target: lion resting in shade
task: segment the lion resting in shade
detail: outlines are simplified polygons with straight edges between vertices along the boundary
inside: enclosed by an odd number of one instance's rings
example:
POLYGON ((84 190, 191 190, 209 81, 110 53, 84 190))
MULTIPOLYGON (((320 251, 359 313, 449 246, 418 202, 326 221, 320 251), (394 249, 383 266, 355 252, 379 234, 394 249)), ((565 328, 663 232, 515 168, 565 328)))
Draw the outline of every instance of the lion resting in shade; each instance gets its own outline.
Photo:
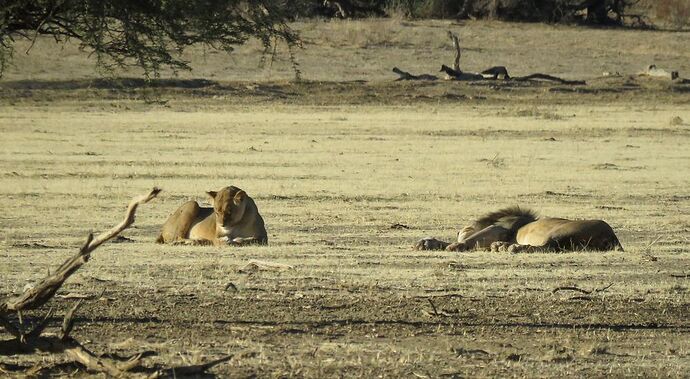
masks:
POLYGON ((583 250, 600 251, 616 250, 623 251, 623 248, 613 230, 607 223, 601 220, 570 220, 559 218, 538 218, 534 211, 517 207, 510 207, 485 215, 462 229, 458 234, 458 240, 454 243, 448 243, 432 238, 425 238, 417 242, 414 247, 417 250, 433 250, 464 251, 476 249, 489 249, 493 251, 523 252, 544 251, 579 251, 583 250))

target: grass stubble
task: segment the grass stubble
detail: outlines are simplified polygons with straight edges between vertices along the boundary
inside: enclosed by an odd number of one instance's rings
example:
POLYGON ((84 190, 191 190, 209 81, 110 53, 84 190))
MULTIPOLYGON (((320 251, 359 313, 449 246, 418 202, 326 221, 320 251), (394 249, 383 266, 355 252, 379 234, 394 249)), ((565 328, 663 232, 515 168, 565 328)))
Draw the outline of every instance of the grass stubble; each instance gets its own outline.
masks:
MULTIPOLYGON (((215 371, 222 376, 474 377, 499 376, 686 376, 690 368, 688 265, 690 128, 682 120, 690 120, 687 95, 654 91, 608 95, 566 93, 549 97, 541 90, 497 91, 460 84, 424 84, 422 101, 400 96, 409 90, 408 84, 372 84, 366 90, 388 89, 372 99, 313 106, 304 94, 281 96, 292 84, 275 84, 280 93, 270 98, 228 92, 220 99, 190 91, 164 95, 166 102, 150 104, 116 90, 78 93, 68 90, 31 91, 19 99, 2 98, 0 106, 0 206, 0 281, 3 295, 19 291, 74 252, 88 231, 101 231, 121 216, 124 201, 156 184, 166 192, 139 213, 136 225, 125 234, 134 242, 105 245, 61 291, 93 296, 81 308, 75 335, 96 351, 130 353, 147 348, 161 353, 153 361, 189 364, 231 353, 235 358, 215 371), (615 228, 626 252, 512 255, 483 253, 413 252, 410 245, 425 235, 452 239, 458 227, 484 212, 512 204, 532 207, 544 215, 578 218, 603 218, 615 228), (204 200, 204 191, 232 184, 245 189, 256 201, 267 223, 270 247, 212 248, 155 245, 153 241, 163 220, 186 199, 204 200), (295 268, 277 271, 238 272, 252 259, 286 263, 295 268), (451 90, 489 97, 454 100, 442 95, 451 90), (592 293, 553 290, 571 285, 592 293)), ((32 363, 36 356, 2 356, 4 363, 32 363)), ((504 31, 500 24, 476 24, 475 28, 504 31)), ((367 48, 382 43, 363 41, 367 48)))

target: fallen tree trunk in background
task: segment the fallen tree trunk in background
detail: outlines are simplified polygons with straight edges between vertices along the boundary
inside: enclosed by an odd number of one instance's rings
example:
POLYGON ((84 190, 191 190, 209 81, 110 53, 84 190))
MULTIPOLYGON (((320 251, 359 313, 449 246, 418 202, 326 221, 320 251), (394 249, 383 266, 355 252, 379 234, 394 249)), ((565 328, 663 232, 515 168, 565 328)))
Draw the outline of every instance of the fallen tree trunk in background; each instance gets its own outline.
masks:
MULTIPOLYGON (((445 80, 467 81, 496 80, 505 81, 546 81, 566 85, 583 85, 587 83, 582 80, 567 80, 549 74, 537 73, 519 77, 511 77, 508 72, 506 66, 494 66, 479 73, 469 72, 463 72, 460 67, 461 49, 458 36, 448 30, 448 35, 452 42, 455 52, 454 64, 452 68, 442 63, 440 71, 445 73, 445 80)), ((414 75, 398 68, 394 66, 393 71, 399 76, 397 81, 404 80, 439 80, 437 76, 428 74, 414 75)))

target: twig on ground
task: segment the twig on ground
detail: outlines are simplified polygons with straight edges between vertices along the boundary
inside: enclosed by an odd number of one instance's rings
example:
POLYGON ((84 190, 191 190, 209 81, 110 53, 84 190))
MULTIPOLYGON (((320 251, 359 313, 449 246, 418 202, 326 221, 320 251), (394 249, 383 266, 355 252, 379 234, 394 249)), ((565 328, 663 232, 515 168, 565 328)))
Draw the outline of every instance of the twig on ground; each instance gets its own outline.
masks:
POLYGON ((600 288, 595 288, 591 290, 587 290, 574 286, 563 286, 557 287, 552 290, 552 293, 556 293, 560 291, 576 291, 585 294, 589 294, 601 292, 605 291, 611 287, 612 287, 614 283, 612 283, 600 288))
POLYGON ((427 299, 432 308, 433 312, 434 315, 438 315, 437 309, 436 308, 432 300, 430 299, 432 298, 429 298, 427 299))

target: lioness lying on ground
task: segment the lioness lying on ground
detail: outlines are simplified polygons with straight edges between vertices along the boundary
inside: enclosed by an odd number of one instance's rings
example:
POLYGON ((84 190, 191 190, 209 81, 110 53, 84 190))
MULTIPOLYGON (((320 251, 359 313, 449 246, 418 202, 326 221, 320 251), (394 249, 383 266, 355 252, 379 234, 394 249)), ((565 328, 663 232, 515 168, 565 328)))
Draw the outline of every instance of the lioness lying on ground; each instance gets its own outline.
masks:
POLYGON ((623 248, 611 227, 605 222, 601 220, 569 220, 558 218, 538 218, 533 211, 516 207, 509 207, 483 216, 459 232, 457 242, 449 243, 431 238, 425 238, 417 242, 414 247, 417 250, 433 250, 464 251, 474 249, 489 249, 493 251, 523 252, 544 251, 567 251, 590 250, 600 251, 615 250, 623 251, 623 248))
POLYGON ((171 214, 163 226, 156 243, 166 243, 200 245, 230 245, 267 244, 268 240, 264 222, 254 201, 242 190, 231 185, 218 191, 211 191, 207 192, 213 201, 213 208, 205 207, 200 207, 196 201, 188 201, 171 214))

